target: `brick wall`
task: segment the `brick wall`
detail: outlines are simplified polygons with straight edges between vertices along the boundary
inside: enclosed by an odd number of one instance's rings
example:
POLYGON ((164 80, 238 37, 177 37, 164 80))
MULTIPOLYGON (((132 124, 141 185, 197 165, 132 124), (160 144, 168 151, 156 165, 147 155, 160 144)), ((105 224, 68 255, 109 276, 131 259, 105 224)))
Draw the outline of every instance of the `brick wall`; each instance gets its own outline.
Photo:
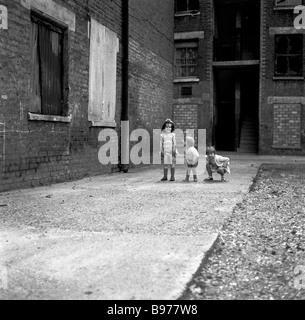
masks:
MULTIPOLYGON (((31 106, 30 90, 31 76, 31 32, 30 11, 23 1, 2 0, 1 5, 8 7, 9 19, 9 30, 0 30, 0 179, 0 191, 24 187, 29 187, 81 178, 90 175, 109 173, 119 170, 117 165, 102 166, 98 160, 98 151, 103 143, 97 140, 102 127, 93 127, 88 120, 89 55, 88 16, 92 17, 117 34, 120 41, 117 70, 117 102, 115 119, 118 125, 115 129, 120 135, 122 80, 122 0, 94 0, 84 1, 76 0, 54 1, 76 15, 76 31, 68 30, 66 70, 68 81, 66 90, 68 112, 72 119, 70 123, 43 121, 30 121, 27 116, 31 106)), ((172 113, 173 48, 173 1, 157 2, 142 1, 135 3, 131 1, 130 15, 131 51, 130 116, 132 120, 132 129, 138 126, 150 128, 160 126, 161 120, 172 113), (154 13, 155 19, 149 20, 154 13)))
POLYGON ((198 126, 197 124, 198 106, 197 104, 190 104, 186 105, 175 105, 174 108, 174 115, 176 128, 182 129, 184 131, 188 129, 192 129, 197 130, 198 126))
MULTIPOLYGON (((264 154, 305 154, 305 136, 304 132, 305 120, 305 113, 303 112, 304 104, 300 104, 297 114, 292 114, 291 107, 292 103, 280 103, 281 100, 277 100, 277 104, 272 101, 278 97, 284 101, 289 98, 292 102, 305 96, 305 84, 303 79, 295 80, 291 79, 283 80, 274 78, 275 35, 270 32, 270 28, 285 28, 289 27, 293 30, 293 22, 296 16, 292 10, 274 10, 274 1, 261 1, 261 19, 262 23, 261 32, 261 65, 260 88, 260 122, 259 145, 259 153, 264 154), (294 138, 292 122, 288 125, 290 120, 298 122, 294 124, 298 127, 298 131, 297 138, 294 138), (299 142, 293 141, 290 139, 297 139, 299 142), (297 115, 298 119, 294 119, 297 115)), ((304 73, 305 52, 303 49, 303 75, 304 73)), ((305 38, 303 35, 303 48, 305 48, 305 38)), ((302 4, 305 5, 305 0, 302 4)))
POLYGON ((130 115, 130 120, 133 128, 145 128, 151 133, 153 129, 160 129, 164 121, 171 116, 172 112, 173 86, 173 69, 174 49, 173 45, 174 17, 174 0, 170 1, 154 0, 141 0, 141 5, 136 1, 130 1, 130 31, 131 35, 130 44, 130 81, 131 85, 130 98, 130 103, 132 107, 130 115))
POLYGON ((194 130, 201 129, 207 129, 207 144, 212 144, 213 113, 213 80, 212 71, 213 51, 213 0, 201 0, 200 3, 199 12, 194 15, 188 15, 182 16, 178 14, 175 18, 175 33, 184 33, 197 31, 204 32, 203 38, 188 39, 198 41, 198 82, 192 82, 188 83, 182 82, 176 82, 174 86, 174 120, 179 123, 186 123, 185 112, 192 114, 192 119, 187 127, 190 129, 192 125, 194 130), (188 86, 192 87, 192 95, 189 97, 183 97, 181 94, 181 88, 188 86), (194 114, 194 102, 196 105, 197 115, 194 114), (186 102, 187 98, 191 99, 192 103, 186 102))
MULTIPOLYGON (((293 23, 296 16, 292 10, 274 10, 274 1, 265 1, 261 0, 261 27, 260 78, 259 126, 259 153, 264 154, 305 154, 305 112, 303 112, 304 104, 301 102, 301 112, 298 113, 300 124, 300 142, 301 148, 288 148, 283 144, 281 149, 278 145, 274 146, 274 140, 276 129, 274 110, 274 103, 270 103, 270 99, 277 97, 289 97, 292 102, 288 102, 288 105, 305 96, 305 84, 304 79, 292 80, 274 79, 275 36, 270 34, 270 28, 283 28, 291 27, 293 30, 293 23)), ((184 100, 181 94, 181 87, 190 85, 193 89, 193 95, 188 98, 198 99, 198 128, 203 128, 207 129, 207 144, 212 143, 213 115, 214 106, 216 95, 214 88, 213 69, 212 65, 213 57, 213 47, 214 11, 213 0, 200 0, 200 14, 192 15, 176 16, 175 21, 175 33, 199 31, 204 31, 204 39, 198 40, 199 48, 199 57, 198 61, 199 73, 199 82, 195 83, 175 83, 174 94, 174 103, 177 110, 177 105, 181 104, 179 110, 183 110, 184 100)), ((288 140, 291 134, 288 132, 282 134, 282 140, 288 140)), ((305 60, 305 50, 303 50, 303 69, 305 60)), ((303 49, 305 48, 305 37, 303 37, 303 49)), ((179 118, 178 111, 174 115, 179 118)), ((305 1, 303 0, 301 4, 305 5, 305 1)))
POLYGON ((300 148, 301 146, 301 104, 275 104, 274 107, 274 119, 273 142, 273 147, 300 148))

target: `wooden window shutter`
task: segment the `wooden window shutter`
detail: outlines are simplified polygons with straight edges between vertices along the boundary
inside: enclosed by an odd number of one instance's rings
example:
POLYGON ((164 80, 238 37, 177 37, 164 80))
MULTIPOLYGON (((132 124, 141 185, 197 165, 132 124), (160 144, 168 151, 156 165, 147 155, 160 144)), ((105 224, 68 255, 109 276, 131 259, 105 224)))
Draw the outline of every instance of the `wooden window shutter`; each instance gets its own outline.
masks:
POLYGON ((115 33, 110 30, 106 28, 105 33, 105 45, 104 49, 105 53, 104 83, 105 87, 104 92, 104 121, 108 122, 113 122, 115 117, 116 97, 116 89, 117 67, 118 40, 118 39, 115 33))
POLYGON ((41 90, 40 69, 40 62, 38 44, 38 24, 34 23, 32 23, 32 62, 31 83, 31 89, 32 97, 31 112, 36 113, 41 113, 41 90))
POLYGON ((89 101, 88 120, 97 126, 111 126, 115 124, 116 86, 117 62, 117 55, 119 47, 119 42, 116 34, 93 19, 91 21, 90 52, 90 71, 89 88, 89 101))
POLYGON ((63 37, 62 33, 58 28, 42 23, 38 20, 33 18, 34 19, 33 24, 32 49, 32 93, 33 105, 31 111, 47 115, 62 115, 63 103, 63 37))

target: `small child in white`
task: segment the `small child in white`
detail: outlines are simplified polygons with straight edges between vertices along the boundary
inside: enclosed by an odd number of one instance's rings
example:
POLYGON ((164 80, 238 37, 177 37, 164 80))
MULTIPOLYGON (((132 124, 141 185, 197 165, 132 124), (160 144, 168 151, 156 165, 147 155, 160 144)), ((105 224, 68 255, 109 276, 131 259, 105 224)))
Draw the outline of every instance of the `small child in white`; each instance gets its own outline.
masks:
POLYGON ((197 182, 197 170, 199 158, 199 154, 195 147, 194 146, 195 142, 193 138, 191 137, 186 137, 186 150, 185 155, 187 167, 186 177, 184 181, 184 182, 188 182, 191 174, 193 171, 193 176, 194 182, 197 182))
POLYGON ((213 181, 213 172, 216 172, 221 175, 221 181, 226 181, 225 176, 224 178, 225 173, 230 174, 230 159, 227 157, 223 157, 219 155, 216 154, 216 151, 214 147, 207 147, 206 152, 206 158, 207 164, 206 166, 209 177, 208 179, 205 179, 205 181, 213 181))

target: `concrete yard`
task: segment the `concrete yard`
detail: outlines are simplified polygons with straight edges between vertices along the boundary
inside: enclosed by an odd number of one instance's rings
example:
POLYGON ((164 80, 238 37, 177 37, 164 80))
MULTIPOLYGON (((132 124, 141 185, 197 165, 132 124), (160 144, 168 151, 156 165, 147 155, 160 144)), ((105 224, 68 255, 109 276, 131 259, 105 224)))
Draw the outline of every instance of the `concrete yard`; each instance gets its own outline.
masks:
POLYGON ((235 206, 248 191, 262 163, 268 163, 305 161, 300 157, 274 157, 230 154, 232 174, 227 177, 228 182, 220 183, 216 174, 214 183, 203 183, 206 174, 199 176, 199 183, 183 182, 185 171, 183 166, 177 167, 176 182, 161 182, 162 168, 157 166, 131 170, 128 174, 117 173, 112 175, 92 177, 81 180, 39 188, 13 191, 0 194, 0 267, 7 272, 7 288, 0 289, 0 299, 63 299, 140 300, 144 299, 171 300, 178 299, 216 240, 222 225, 235 206))

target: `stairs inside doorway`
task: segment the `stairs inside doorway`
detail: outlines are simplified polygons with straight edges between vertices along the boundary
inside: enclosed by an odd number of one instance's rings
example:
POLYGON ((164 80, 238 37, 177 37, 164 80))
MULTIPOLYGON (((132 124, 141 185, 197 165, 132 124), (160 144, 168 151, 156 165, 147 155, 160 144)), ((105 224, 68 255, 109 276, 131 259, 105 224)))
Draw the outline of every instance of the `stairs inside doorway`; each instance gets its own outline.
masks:
POLYGON ((240 146, 237 150, 237 152, 244 153, 257 153, 258 151, 258 143, 257 126, 256 121, 250 118, 246 119, 244 119, 243 124, 242 122, 240 141, 240 146))

